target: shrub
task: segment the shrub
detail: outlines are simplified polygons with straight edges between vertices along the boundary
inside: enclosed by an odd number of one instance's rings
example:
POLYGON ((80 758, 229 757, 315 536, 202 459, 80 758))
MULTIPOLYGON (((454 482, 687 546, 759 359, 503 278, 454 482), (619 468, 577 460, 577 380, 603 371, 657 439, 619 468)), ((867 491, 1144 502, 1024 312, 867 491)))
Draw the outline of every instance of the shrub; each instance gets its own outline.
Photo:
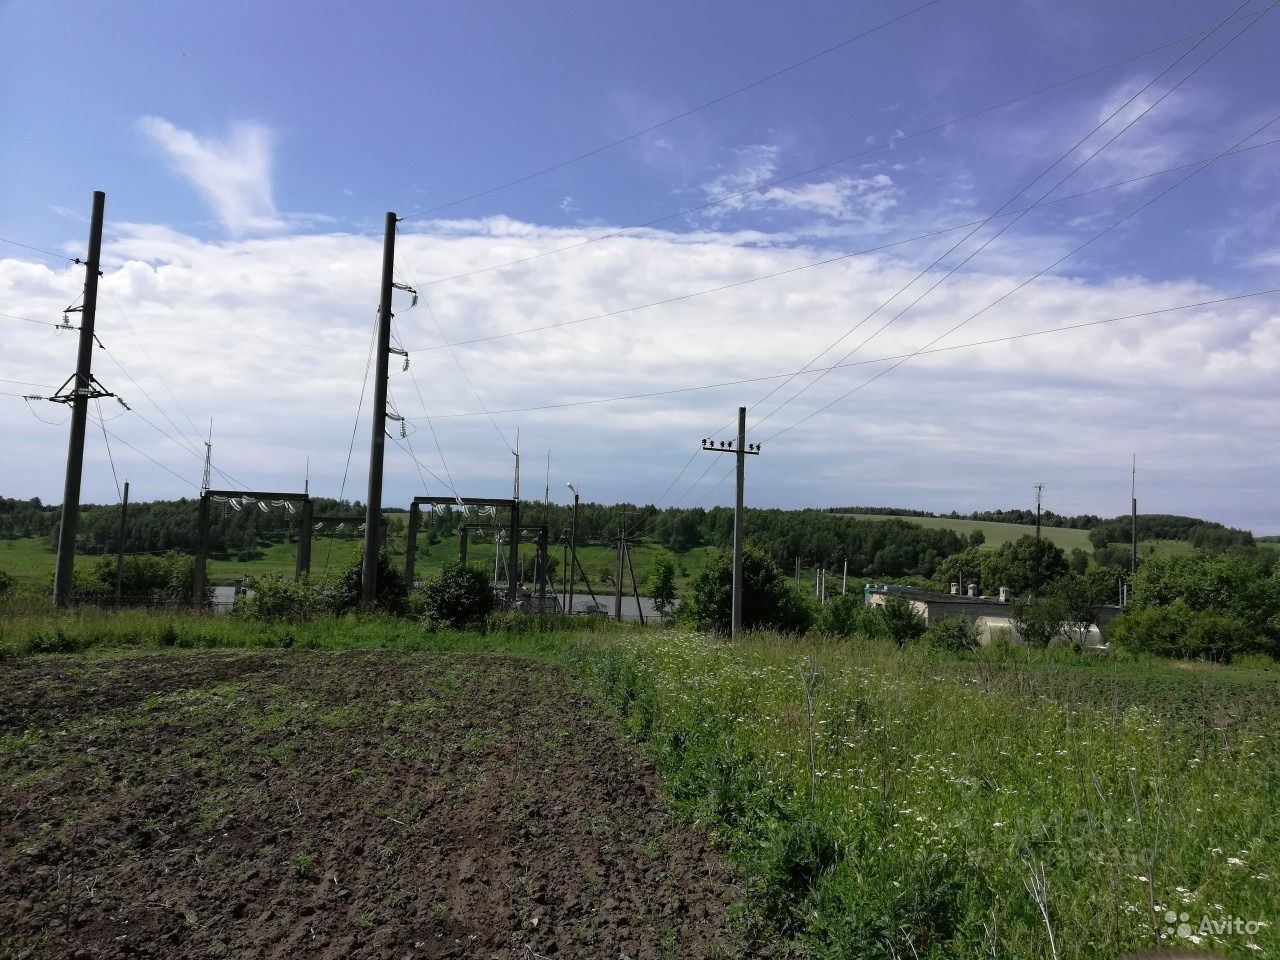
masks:
POLYGON ((456 564, 445 567, 427 578, 419 591, 424 616, 438 623, 452 627, 459 628, 482 622, 495 609, 496 601, 486 570, 478 567, 456 564))
POLYGON ((16 580, 13 576, 0 569, 0 597, 8 596, 14 589, 16 585, 16 580))
POLYGON ((1184 601, 1179 599, 1166 606, 1128 609, 1110 627, 1111 640, 1118 646, 1127 650, 1183 659, 1203 659, 1226 662, 1238 654, 1255 652, 1257 648, 1256 638, 1245 622, 1229 615, 1194 610, 1184 601))
MULTIPOLYGON (((744 588, 743 592, 742 625, 744 629, 772 628, 783 632, 800 633, 808 630, 814 615, 806 600, 772 560, 761 551, 749 547, 744 550, 743 563, 744 588)), ((678 617, 701 628, 724 634, 731 630, 732 556, 728 551, 719 551, 711 556, 701 571, 692 579, 688 593, 677 610, 678 617)))
POLYGON ((861 594, 844 594, 832 598, 820 608, 815 624, 816 629, 828 634, 843 637, 862 636, 870 638, 879 638, 887 635, 883 618, 877 610, 867 607, 861 594))
POLYGON ((258 560, 265 557, 265 553, 256 549, 249 549, 238 552, 236 556, 237 561, 248 562, 258 560))
POLYGON ((331 614, 334 609, 334 600, 331 589, 309 580, 297 581, 277 575, 260 578, 255 582, 252 595, 237 598, 236 611, 248 617, 266 620, 306 620, 331 614))
POLYGON ((921 639, 930 646, 956 652, 975 652, 980 646, 980 632, 977 627, 972 625, 962 615, 942 618, 928 625, 921 639))
MULTIPOLYGON (((408 587, 402 571, 393 567, 387 554, 380 553, 377 562, 377 585, 374 605, 382 610, 395 614, 403 614, 407 608, 408 587)), ((362 605, 362 577, 363 557, 338 579, 333 591, 335 612, 342 613, 360 609, 362 605)))
POLYGON ((919 639, 926 631, 927 623, 924 617, 915 610, 911 603, 898 595, 889 595, 880 609, 880 617, 887 635, 901 648, 907 643, 919 639))
MULTIPOLYGON (((121 588, 122 602, 131 605, 185 604, 190 602, 194 586, 195 561, 192 556, 172 552, 159 556, 142 554, 125 557, 121 573, 121 588)), ((103 604, 115 602, 116 556, 101 556, 87 571, 76 570, 73 591, 77 598, 86 602, 103 604)))

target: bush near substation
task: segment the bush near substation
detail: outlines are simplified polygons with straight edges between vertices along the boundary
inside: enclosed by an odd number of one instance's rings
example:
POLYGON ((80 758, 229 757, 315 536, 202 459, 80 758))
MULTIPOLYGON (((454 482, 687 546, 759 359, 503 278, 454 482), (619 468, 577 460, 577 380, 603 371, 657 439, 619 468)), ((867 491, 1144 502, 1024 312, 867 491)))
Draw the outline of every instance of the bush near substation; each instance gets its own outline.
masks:
MULTIPOLYGON (((377 579, 375 606, 384 612, 401 615, 408 611, 408 585, 402 571, 393 566, 387 553, 380 553, 377 562, 377 579)), ((334 612, 341 613, 359 610, 362 605, 362 581, 363 559, 360 559, 339 578, 333 589, 334 612)))
POLYGON ((235 608, 236 612, 255 619, 272 620, 304 621, 331 615, 335 612, 335 600, 333 588, 329 585, 307 579, 299 580, 279 575, 261 577, 255 581, 252 593, 237 599, 235 608))
POLYGON ((457 628, 483 623, 494 610, 496 601, 487 571, 477 566, 454 564, 446 566, 427 577, 419 591, 418 599, 425 619, 434 624, 457 628))

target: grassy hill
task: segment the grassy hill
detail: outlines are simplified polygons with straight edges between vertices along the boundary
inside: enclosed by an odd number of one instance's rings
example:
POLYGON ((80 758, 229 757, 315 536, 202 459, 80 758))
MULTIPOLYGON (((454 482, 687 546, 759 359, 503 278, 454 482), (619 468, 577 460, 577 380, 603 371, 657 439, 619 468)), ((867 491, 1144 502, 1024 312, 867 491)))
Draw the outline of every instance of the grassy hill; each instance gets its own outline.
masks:
MULTIPOLYGON (((1034 534, 1034 525, 937 517, 898 516, 898 519, 926 528, 950 529, 961 536, 967 536, 974 530, 980 530, 985 536, 984 549, 993 550, 1024 535, 1034 534)), ((1077 547, 1089 554, 1093 553, 1087 530, 1042 526, 1040 535, 1069 553, 1077 547)), ((1138 544, 1141 557, 1191 553, 1194 548, 1189 542, 1177 540, 1143 540, 1138 544)), ((883 515, 861 514, 845 514, 860 519, 884 519, 883 515)))
MULTIPOLYGON (((986 538, 984 548, 993 549, 1035 531, 1033 526, 1002 522, 934 517, 901 516, 897 518, 924 528, 949 529, 964 537, 979 529, 986 538)), ((1042 536, 1056 544, 1068 553, 1075 547, 1091 553, 1093 549, 1086 530, 1041 526, 1042 536)), ((886 519, 882 516, 867 514, 847 514, 859 519, 886 519)))

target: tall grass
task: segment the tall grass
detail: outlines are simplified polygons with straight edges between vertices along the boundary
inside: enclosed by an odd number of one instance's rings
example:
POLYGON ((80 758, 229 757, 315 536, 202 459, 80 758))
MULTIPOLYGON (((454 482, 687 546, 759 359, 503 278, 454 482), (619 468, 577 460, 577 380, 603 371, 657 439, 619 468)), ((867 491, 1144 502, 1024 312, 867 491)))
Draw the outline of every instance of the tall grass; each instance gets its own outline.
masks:
POLYGON ((982 663, 961 671, 931 652, 901 652, 875 644, 794 643, 775 637, 755 637, 734 648, 693 635, 652 635, 599 649, 591 668, 598 688, 620 711, 631 732, 651 747, 679 810, 718 832, 740 863, 763 921, 811 957, 1106 957, 1141 947, 1197 945, 1246 956, 1272 955, 1278 946, 1274 928, 1222 932, 1224 919, 1270 922, 1280 918, 1280 875, 1274 862, 1280 833, 1272 813, 1280 788, 1280 761, 1273 748, 1277 717, 1204 731, 1189 730, 1159 705, 1040 695, 1033 672, 996 684, 982 663), (1203 917, 1218 922, 1220 933, 1199 934, 1203 917), (814 666, 812 726, 805 693, 814 666))

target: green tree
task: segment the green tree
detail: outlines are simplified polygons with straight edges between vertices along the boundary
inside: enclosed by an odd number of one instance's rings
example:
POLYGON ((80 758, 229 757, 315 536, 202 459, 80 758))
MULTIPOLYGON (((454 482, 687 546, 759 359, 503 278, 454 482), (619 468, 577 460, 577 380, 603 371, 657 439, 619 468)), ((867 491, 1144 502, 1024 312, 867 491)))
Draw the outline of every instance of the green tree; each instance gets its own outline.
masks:
POLYGON ((984 590, 989 593, 1001 586, 1009 587, 1015 594, 1024 593, 1032 589, 1037 580, 1035 571, 1039 570, 1038 582, 1042 588, 1068 573, 1068 563, 1064 551, 1054 543, 1043 538, 1039 541, 1032 535, 1025 535, 1015 540, 1005 543, 988 555, 983 564, 983 578, 984 590))
POLYGON ((1010 617, 1021 640, 1033 646, 1046 647, 1054 640, 1063 635, 1067 621, 1066 607, 1060 597, 1050 593, 1037 598, 1026 596, 1015 599, 1010 606, 1010 617))
MULTIPOLYGON (((812 612, 806 600, 770 558, 760 550, 749 547, 743 550, 743 629, 774 629, 786 632, 805 632, 812 622, 812 612)), ((731 628, 732 556, 729 551, 716 551, 692 580, 688 591, 678 610, 678 615, 696 626, 722 634, 728 634, 731 628)))
POLYGON ((647 586, 648 592, 661 616, 666 618, 674 606, 676 599, 675 583, 678 569, 675 555, 664 549, 660 549, 653 560, 647 586))
POLYGON ((895 642, 900 649, 907 643, 919 639, 927 630, 927 622, 923 616, 917 612, 911 603, 898 595, 888 595, 880 609, 880 615, 886 632, 895 642))
POLYGON ((1054 582, 1048 589, 1048 595, 1059 605, 1063 620, 1063 629, 1078 647, 1083 647, 1097 621, 1101 607, 1117 601, 1119 570, 1103 567, 1094 567, 1083 573, 1073 573, 1054 582))

